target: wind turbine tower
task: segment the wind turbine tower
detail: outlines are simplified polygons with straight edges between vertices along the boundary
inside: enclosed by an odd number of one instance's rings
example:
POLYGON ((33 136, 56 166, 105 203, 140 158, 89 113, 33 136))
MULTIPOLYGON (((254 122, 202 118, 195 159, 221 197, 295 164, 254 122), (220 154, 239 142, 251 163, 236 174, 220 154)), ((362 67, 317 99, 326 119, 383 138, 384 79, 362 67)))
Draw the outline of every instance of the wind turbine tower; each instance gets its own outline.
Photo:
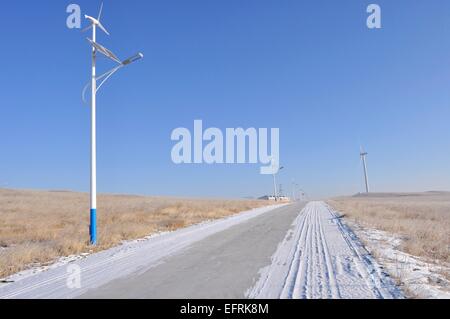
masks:
POLYGON ((367 170, 366 157, 368 154, 368 153, 364 151, 362 147, 361 148, 360 155, 362 160, 364 172, 365 184, 366 189, 366 193, 369 193, 370 190, 369 189, 368 177, 367 170))

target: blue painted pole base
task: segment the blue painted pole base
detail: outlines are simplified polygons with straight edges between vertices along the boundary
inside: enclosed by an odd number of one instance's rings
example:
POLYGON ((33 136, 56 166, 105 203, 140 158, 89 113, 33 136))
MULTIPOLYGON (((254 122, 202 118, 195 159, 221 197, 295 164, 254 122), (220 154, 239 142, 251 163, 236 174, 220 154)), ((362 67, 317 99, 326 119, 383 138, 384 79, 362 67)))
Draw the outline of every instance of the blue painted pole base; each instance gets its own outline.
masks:
POLYGON ((90 236, 90 244, 92 245, 96 245, 97 243, 97 236, 96 213, 96 209, 91 209, 90 212, 90 226, 89 230, 90 236))

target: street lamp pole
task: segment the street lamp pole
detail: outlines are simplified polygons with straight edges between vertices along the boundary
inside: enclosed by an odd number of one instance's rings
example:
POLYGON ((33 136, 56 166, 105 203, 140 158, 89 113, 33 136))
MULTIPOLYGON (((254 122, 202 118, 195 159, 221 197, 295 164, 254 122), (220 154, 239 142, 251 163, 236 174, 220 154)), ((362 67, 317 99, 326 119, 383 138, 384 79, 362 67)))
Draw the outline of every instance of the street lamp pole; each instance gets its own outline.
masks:
MULTIPOLYGON (((93 45, 92 50, 92 61, 91 100, 91 164, 90 193, 90 242, 93 246, 97 244, 97 234, 96 215, 97 203, 96 162, 96 94, 97 90, 96 69, 96 49, 93 45)), ((92 40, 95 44, 96 40, 96 25, 92 24, 92 40)))
POLYGON ((274 191, 274 198, 276 202, 277 200, 277 192, 276 179, 276 175, 277 174, 273 173, 273 177, 274 191))
POLYGON ((97 19, 86 15, 86 19, 90 20, 91 25, 84 29, 83 32, 92 28, 92 39, 88 39, 88 40, 92 46, 92 66, 91 79, 90 83, 85 86, 82 93, 82 98, 85 102, 85 93, 90 84, 91 87, 91 161, 90 166, 91 170, 90 181, 90 223, 89 227, 90 243, 92 245, 97 245, 97 189, 96 170, 97 166, 96 159, 96 93, 109 78, 121 68, 143 58, 143 54, 139 53, 123 61, 119 60, 112 52, 96 42, 96 35, 97 27, 108 35, 110 35, 100 21, 103 9, 103 2, 97 19), (117 65, 107 72, 98 77, 96 75, 96 58, 97 52, 99 52, 116 63, 117 65), (102 80, 98 86, 96 82, 102 80))
POLYGON ((280 197, 278 195, 276 183, 276 174, 279 174, 277 173, 285 167, 281 166, 278 170, 278 171, 273 173, 272 175, 273 175, 274 191, 275 202, 276 201, 278 201, 278 197, 280 197))
POLYGON ((292 179, 292 201, 296 201, 295 192, 296 185, 297 186, 299 186, 299 184, 295 183, 294 179, 292 179))

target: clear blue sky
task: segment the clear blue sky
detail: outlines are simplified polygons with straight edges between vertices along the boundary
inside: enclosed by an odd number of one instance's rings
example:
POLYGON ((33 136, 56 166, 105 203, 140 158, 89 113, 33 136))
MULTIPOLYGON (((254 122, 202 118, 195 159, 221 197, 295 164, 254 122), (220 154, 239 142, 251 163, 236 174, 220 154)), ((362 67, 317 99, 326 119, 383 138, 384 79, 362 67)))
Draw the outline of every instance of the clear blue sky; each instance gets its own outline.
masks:
MULTIPOLYGON (((373 191, 410 191, 450 189, 450 2, 445 0, 421 1, 336 1, 188 0, 168 1, 106 0, 102 21, 111 33, 110 38, 100 33, 98 41, 123 58, 140 50, 145 53, 145 59, 114 76, 98 95, 98 186, 100 192, 229 197, 258 196, 272 191, 271 177, 259 175, 259 165, 174 165, 171 160, 171 131, 179 126, 191 128, 195 119, 202 119, 207 127, 279 127, 281 139, 281 162, 286 168, 278 176, 287 190, 293 177, 312 196, 350 194, 363 190, 362 172, 358 155, 360 142, 368 151, 369 175, 373 191), (382 9, 382 30, 368 30, 365 24, 367 4, 378 3, 382 9)), ((90 49, 83 33, 66 28, 66 7, 71 1, 38 1, 5 1, 1 5, 0 93, 0 187, 89 190, 89 142, 90 110, 81 102, 80 91, 90 76, 90 49)), ((100 1, 79 0, 82 12, 96 16, 100 1)), ((102 58, 99 62, 99 72, 112 66, 102 58)))

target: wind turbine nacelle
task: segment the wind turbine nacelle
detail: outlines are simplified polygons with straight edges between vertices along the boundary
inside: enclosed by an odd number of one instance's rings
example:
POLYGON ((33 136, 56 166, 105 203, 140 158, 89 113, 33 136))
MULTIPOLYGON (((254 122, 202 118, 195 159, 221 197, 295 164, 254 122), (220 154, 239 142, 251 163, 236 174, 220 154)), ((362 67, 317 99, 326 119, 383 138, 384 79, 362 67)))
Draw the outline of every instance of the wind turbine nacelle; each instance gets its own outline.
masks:
POLYGON ((90 16, 86 15, 85 14, 85 18, 91 21, 93 24, 98 25, 101 23, 96 19, 90 16))
POLYGON ((108 35, 109 35, 109 33, 106 29, 101 23, 99 20, 87 15, 84 17, 92 22, 92 25, 86 28, 85 30, 87 30, 91 28, 91 27, 95 25, 95 26, 99 27, 102 31, 108 35))

